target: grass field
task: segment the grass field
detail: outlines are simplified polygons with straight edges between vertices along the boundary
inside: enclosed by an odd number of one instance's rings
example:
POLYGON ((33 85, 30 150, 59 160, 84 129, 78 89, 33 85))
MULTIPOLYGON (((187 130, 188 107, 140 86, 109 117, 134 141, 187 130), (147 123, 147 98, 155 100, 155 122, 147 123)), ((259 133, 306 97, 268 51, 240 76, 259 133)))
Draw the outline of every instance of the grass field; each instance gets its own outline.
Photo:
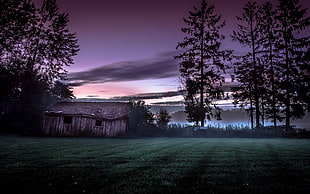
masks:
POLYGON ((0 136, 0 183, 1 193, 148 193, 308 193, 310 189, 310 140, 298 139, 265 139, 185 138, 153 138, 131 139, 85 138, 40 138, 0 136))

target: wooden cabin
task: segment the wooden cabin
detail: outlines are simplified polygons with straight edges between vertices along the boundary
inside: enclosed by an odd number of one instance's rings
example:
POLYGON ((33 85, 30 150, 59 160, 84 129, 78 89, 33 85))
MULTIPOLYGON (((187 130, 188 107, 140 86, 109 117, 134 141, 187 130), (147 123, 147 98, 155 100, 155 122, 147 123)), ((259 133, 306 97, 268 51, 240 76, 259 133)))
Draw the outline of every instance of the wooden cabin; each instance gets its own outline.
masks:
POLYGON ((129 114, 130 107, 128 103, 110 102, 58 102, 47 110, 45 114, 43 129, 45 135, 50 136, 115 136, 123 134, 128 130, 128 126, 129 114))

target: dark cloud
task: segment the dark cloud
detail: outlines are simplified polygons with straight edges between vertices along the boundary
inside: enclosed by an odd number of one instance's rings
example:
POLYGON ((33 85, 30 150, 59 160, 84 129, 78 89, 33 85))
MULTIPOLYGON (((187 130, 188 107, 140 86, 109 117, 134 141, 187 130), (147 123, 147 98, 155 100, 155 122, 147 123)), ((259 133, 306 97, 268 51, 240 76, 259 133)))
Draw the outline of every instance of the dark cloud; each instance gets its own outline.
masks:
POLYGON ((75 81, 71 82, 69 79, 69 84, 68 82, 69 86, 76 87, 81 86, 89 82, 85 81, 75 81))
POLYGON ((184 91, 167 91, 169 92, 150 93, 144 93, 133 95, 124 96, 109 98, 110 99, 99 98, 99 96, 95 95, 88 95, 87 98, 83 98, 75 99, 78 101, 89 101, 108 102, 127 102, 130 100, 135 100, 133 101, 141 100, 160 99, 164 98, 165 97, 170 97, 182 95, 184 94, 184 91))
POLYGON ((165 106, 184 106, 184 102, 186 101, 166 101, 162 102, 157 102, 151 103, 152 105, 165 106))
POLYGON ((99 98, 101 96, 95 95, 88 95, 87 98, 99 98))
POLYGON ((184 94, 184 91, 168 91, 168 92, 150 93, 145 93, 133 95, 117 97, 115 97, 112 99, 119 100, 141 100, 156 99, 160 99, 166 97, 170 97, 182 95, 184 94))
POLYGON ((171 52, 166 52, 168 53, 163 53, 154 58, 146 59, 142 60, 128 61, 120 62, 102 66, 97 68, 92 69, 87 71, 71 73, 69 74, 68 78, 70 86, 80 86, 89 83, 103 83, 108 82, 131 81, 137 80, 156 79, 176 77, 180 76, 179 75, 178 68, 178 63, 173 57, 175 53, 171 52))
MULTIPOLYGON (((177 51, 161 53, 156 57, 147 59, 140 60, 126 61, 104 65, 100 67, 92 69, 86 71, 70 73, 68 76, 69 85, 73 87, 77 87, 86 84, 94 84, 110 82, 133 81, 141 80, 154 79, 171 78, 175 78, 180 76, 179 71, 179 66, 178 61, 173 58, 177 55, 177 51)), ((223 76, 227 78, 231 75, 232 69, 228 69, 223 76)), ((223 91, 227 91, 226 87, 223 91)))

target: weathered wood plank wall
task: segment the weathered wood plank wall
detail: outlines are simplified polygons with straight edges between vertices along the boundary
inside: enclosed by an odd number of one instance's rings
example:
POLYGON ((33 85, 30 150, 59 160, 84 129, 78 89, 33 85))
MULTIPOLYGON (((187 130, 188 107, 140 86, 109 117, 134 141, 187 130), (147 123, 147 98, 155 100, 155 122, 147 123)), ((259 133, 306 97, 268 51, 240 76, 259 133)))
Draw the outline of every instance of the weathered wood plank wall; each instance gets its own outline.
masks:
POLYGON ((113 120, 106 120, 102 119, 79 116, 72 116, 72 123, 65 123, 64 120, 65 115, 54 115, 56 114, 50 115, 46 114, 45 116, 44 125, 43 129, 45 134, 49 136, 114 136, 119 135, 125 133, 128 129, 128 119, 124 118, 117 119, 113 120), (96 120, 102 120, 101 126, 96 126, 96 120))

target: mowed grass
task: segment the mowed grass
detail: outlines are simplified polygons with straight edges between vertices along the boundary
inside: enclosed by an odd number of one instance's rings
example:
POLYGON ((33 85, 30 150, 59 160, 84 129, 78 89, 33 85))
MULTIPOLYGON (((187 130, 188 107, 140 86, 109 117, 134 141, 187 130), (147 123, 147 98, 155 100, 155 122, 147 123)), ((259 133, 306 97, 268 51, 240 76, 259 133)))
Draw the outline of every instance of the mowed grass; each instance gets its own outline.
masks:
POLYGON ((13 137, 1 136, 0 141, 0 183, 1 193, 308 193, 310 189, 310 141, 303 139, 265 139, 185 138, 150 138, 132 139, 88 138, 45 138, 13 137))

